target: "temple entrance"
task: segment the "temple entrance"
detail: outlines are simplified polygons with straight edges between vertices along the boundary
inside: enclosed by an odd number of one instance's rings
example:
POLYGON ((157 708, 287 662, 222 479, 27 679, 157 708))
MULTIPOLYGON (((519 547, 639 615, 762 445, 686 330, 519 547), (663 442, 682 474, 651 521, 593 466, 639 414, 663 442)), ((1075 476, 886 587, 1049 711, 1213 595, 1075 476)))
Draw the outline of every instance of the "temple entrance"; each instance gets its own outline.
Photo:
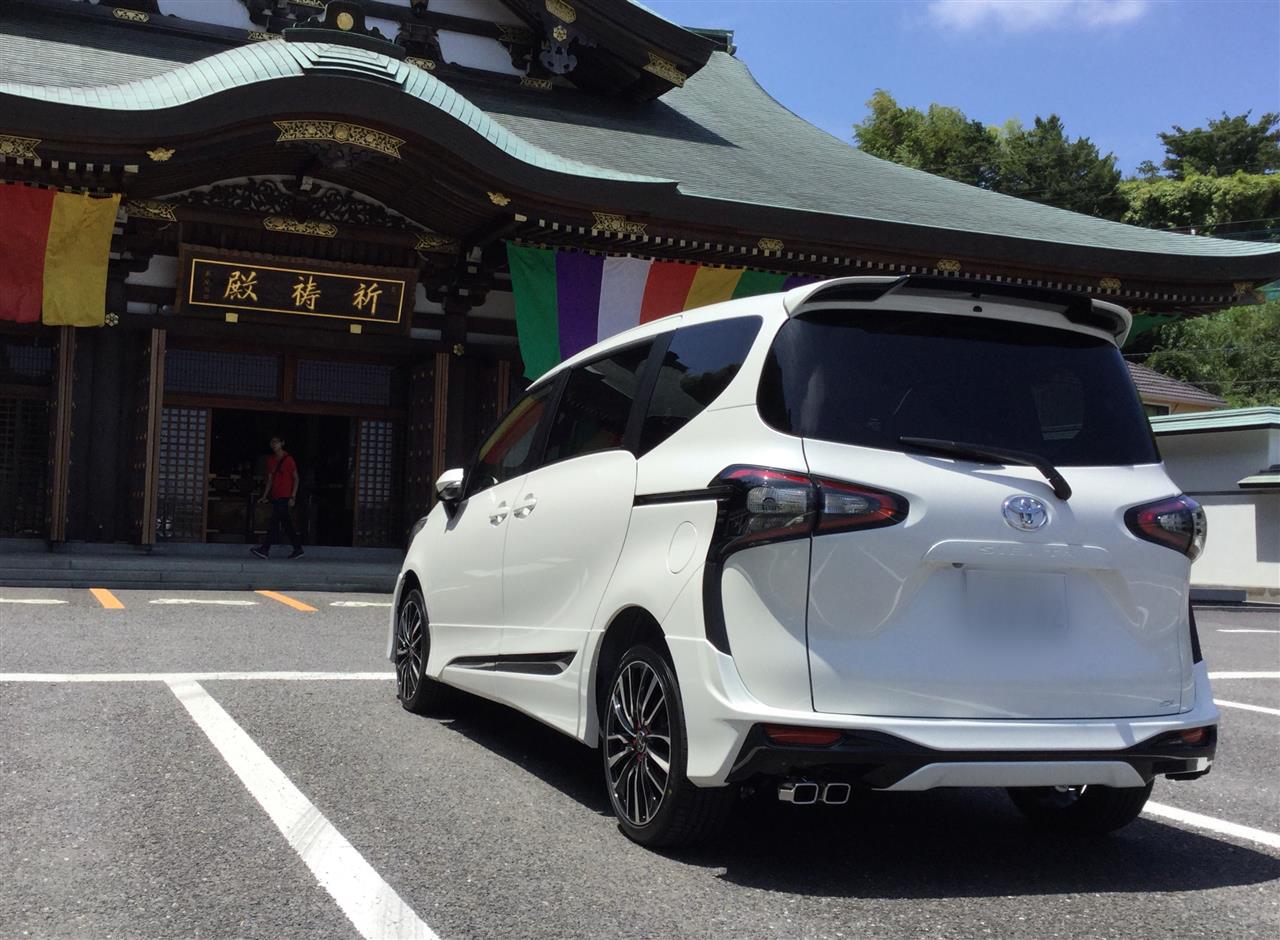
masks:
POLYGON ((354 545, 354 517, 356 506, 359 419, 342 416, 286 414, 213 408, 210 418, 207 510, 205 542, 258 542, 264 535, 270 508, 257 501, 264 488, 270 438, 280 436, 298 464, 300 479, 294 521, 305 544, 345 546, 354 545))
POLYGON ((161 413, 157 461, 156 542, 252 543, 264 538, 270 508, 258 501, 264 489, 270 438, 280 436, 298 464, 300 479, 294 520, 305 545, 400 547, 406 531, 403 486, 407 461, 400 367, 393 363, 328 361, 289 353, 265 354, 172 348, 166 353, 164 403, 161 413))

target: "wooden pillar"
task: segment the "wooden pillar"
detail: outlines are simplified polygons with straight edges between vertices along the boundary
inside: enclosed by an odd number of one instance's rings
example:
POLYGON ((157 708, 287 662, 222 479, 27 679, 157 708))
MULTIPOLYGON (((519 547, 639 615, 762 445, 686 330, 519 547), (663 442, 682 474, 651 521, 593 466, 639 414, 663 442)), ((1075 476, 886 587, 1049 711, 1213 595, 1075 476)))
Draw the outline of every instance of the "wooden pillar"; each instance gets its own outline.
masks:
POLYGON ((61 542, 66 540, 68 515, 74 381, 74 368, 76 336, 74 327, 62 326, 59 330, 54 409, 51 436, 50 458, 51 462, 48 537, 50 541, 61 542))
POLYGON ((466 317, 472 306, 468 296, 448 295, 444 300, 445 323, 442 337, 449 351, 444 369, 447 392, 444 445, 445 469, 462 466, 468 458, 468 442, 466 438, 468 425, 466 409, 472 405, 468 400, 468 363, 465 357, 466 317))
POLYGON ((163 402, 166 330, 153 328, 150 332, 145 381, 145 412, 141 416, 142 475, 140 545, 153 545, 156 540, 156 511, 157 507, 159 442, 163 402))
POLYGON ((448 420, 447 396, 451 356, 447 351, 435 354, 434 383, 432 413, 432 475, 428 485, 430 493, 429 504, 434 505, 436 497, 435 492, 435 482, 444 471, 449 468, 446 462, 446 448, 445 444, 448 420))

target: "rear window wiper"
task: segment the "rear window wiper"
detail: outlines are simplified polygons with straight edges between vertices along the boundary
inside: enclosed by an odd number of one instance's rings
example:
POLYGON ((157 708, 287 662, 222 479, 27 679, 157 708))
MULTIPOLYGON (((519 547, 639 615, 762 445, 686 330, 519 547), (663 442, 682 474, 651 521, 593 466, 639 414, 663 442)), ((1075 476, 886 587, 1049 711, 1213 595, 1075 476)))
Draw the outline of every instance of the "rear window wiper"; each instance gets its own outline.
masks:
POLYGON ((982 445, 939 439, 903 436, 898 438, 898 442, 910 450, 972 459, 978 461, 1035 467, 1049 482, 1056 497, 1065 501, 1072 495, 1072 489, 1060 472, 1047 460, 1028 452, 986 447, 982 445))

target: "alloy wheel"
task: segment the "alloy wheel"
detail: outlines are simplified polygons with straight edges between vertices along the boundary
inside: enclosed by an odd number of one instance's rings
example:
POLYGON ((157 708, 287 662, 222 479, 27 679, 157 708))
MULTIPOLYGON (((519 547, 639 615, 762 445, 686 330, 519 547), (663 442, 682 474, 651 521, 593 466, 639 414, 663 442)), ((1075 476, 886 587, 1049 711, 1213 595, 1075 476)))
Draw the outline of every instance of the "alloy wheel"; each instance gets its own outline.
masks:
POLYGON ((422 608, 416 597, 410 597, 401 607, 397 621, 394 660, 395 664, 398 696, 401 701, 409 701, 415 696, 422 678, 423 657, 422 643, 425 620, 422 608))
POLYGON ((670 780, 672 756, 671 724, 668 700, 659 675, 647 662, 637 660, 627 664, 616 677, 610 697, 605 738, 607 775, 615 806, 630 824, 641 828, 652 820, 662 805, 670 780))

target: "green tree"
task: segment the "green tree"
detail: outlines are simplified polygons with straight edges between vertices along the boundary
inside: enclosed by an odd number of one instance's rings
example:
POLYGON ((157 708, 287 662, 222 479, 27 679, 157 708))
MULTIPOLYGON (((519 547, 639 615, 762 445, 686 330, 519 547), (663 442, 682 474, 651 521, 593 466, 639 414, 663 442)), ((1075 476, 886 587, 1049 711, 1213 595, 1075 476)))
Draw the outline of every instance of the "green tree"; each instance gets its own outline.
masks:
POLYGON ((1113 154, 1102 155, 1088 138, 1069 139, 1058 115, 1037 119, 1030 129, 1013 120, 997 129, 967 118, 961 110, 933 103, 926 112, 900 106, 890 93, 879 89, 867 103, 869 115, 853 128, 859 147, 875 156, 970 184, 1043 203, 1110 218, 1118 218, 1124 207, 1115 189, 1121 178, 1113 154))
POLYGON ((1280 405, 1280 301, 1271 301, 1265 304, 1231 308, 1209 316, 1179 321, 1159 328, 1155 348, 1145 362, 1148 367, 1203 388, 1227 400, 1230 406, 1280 405))
POLYGON ((862 123, 853 126, 860 149, 887 160, 984 188, 992 187, 999 146, 996 134, 978 121, 971 121, 958 109, 933 103, 925 113, 915 108, 902 108, 888 91, 878 90, 867 103, 870 113, 862 123))
POLYGON ((1102 155, 1095 144, 1087 138, 1069 139, 1061 120, 1056 114, 1045 118, 1036 117, 1033 128, 1025 129, 1018 126, 1007 126, 996 171, 996 189, 1008 194, 1095 216, 1118 219, 1125 208, 1117 188, 1122 178, 1113 154, 1102 155))
POLYGON ((1280 174, 1252 174, 1237 172, 1227 176, 1212 176, 1192 173, 1181 179, 1161 178, 1133 179, 1120 183, 1119 194, 1126 207, 1120 220, 1133 224, 1153 228, 1175 228, 1198 234, 1238 236, 1261 240, 1280 237, 1280 174))
POLYGON ((1208 120, 1208 128, 1198 127, 1187 130, 1175 124, 1171 132, 1158 134, 1166 152, 1162 166, 1172 178, 1181 179, 1193 174, 1224 175, 1239 171, 1252 174, 1268 173, 1280 168, 1280 113, 1265 113, 1254 124, 1249 121, 1251 112, 1229 117, 1224 111, 1221 118, 1208 120))

